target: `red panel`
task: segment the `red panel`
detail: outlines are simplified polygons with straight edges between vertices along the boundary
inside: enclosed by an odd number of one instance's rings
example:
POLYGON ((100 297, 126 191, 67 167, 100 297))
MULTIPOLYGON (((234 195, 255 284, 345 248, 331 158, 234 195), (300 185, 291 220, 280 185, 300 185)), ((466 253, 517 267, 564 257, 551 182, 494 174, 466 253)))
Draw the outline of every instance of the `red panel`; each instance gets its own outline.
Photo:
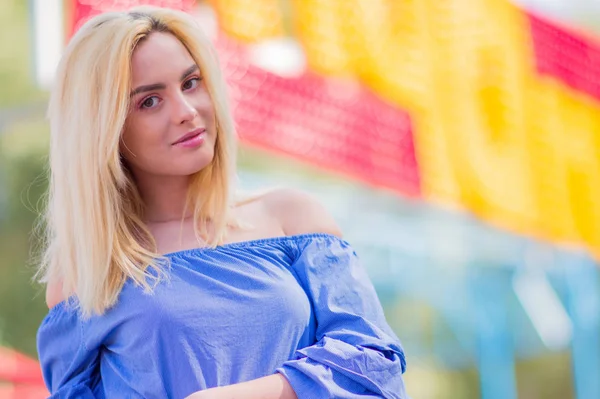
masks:
POLYGON ((93 16, 102 12, 120 10, 125 10, 134 6, 145 5, 151 5, 176 9, 189 10, 194 6, 196 0, 73 0, 74 4, 69 34, 72 35, 84 23, 93 16))
POLYGON ((410 117, 406 112, 384 102, 356 82, 348 81, 341 82, 307 73, 297 79, 283 78, 251 65, 245 60, 243 48, 221 37, 216 44, 231 89, 235 115, 241 140, 245 142, 290 155, 328 169, 360 179, 370 184, 386 187, 410 196, 420 196, 420 182, 413 141, 410 117))
POLYGON ((43 380, 40 367, 37 361, 10 349, 6 348, 0 348, 0 381, 6 381, 14 383, 30 384, 39 385, 43 385, 43 380))
POLYGON ((15 385, 4 385, 0 384, 0 399, 43 399, 48 398, 50 394, 44 386, 15 385))
POLYGON ((537 66, 539 73, 552 76, 560 80, 572 88, 580 91, 600 100, 600 42, 583 34, 567 29, 533 14, 528 14, 537 66))

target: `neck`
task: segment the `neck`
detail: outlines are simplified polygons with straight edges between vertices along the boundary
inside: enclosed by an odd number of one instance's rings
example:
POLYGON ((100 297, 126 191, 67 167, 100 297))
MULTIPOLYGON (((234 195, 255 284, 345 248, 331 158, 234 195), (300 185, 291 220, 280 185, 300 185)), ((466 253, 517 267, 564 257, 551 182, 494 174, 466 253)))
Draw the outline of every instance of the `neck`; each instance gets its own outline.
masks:
POLYGON ((184 215, 185 202, 190 181, 190 176, 145 176, 142 178, 137 178, 136 182, 140 195, 144 202, 145 206, 144 218, 147 223, 161 223, 173 221, 179 221, 183 218, 188 218, 192 216, 193 209, 189 209, 185 210, 186 214, 184 215))

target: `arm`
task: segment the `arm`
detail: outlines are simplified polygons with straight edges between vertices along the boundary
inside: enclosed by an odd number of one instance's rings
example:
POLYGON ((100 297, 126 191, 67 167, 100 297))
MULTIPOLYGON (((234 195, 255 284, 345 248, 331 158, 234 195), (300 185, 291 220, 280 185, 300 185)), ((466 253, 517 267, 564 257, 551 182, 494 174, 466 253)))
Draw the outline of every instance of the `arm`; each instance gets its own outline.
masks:
POLYGON ((316 322, 315 344, 297 350, 294 356, 277 370, 287 378, 299 398, 374 399, 407 399, 402 375, 406 366, 404 351, 399 340, 388 324, 375 290, 366 271, 350 245, 341 239, 331 236, 308 240, 297 247, 298 252, 293 266, 300 282, 311 301, 316 322))
MULTIPOLYGON (((92 399, 98 396, 103 397, 101 378, 98 366, 98 351, 96 347, 87 347, 83 344, 82 327, 77 311, 73 309, 67 309, 63 307, 54 309, 44 318, 37 333, 37 346, 40 364, 46 386, 51 394, 50 398, 75 398, 92 399)), ((49 306, 56 307, 56 301, 49 301, 49 306)))
POLYGON ((250 381, 222 387, 214 388, 197 392, 187 397, 186 399, 282 399, 298 399, 286 378, 279 374, 275 374, 250 381))
POLYGON ((329 233, 329 237, 311 240, 306 244, 298 246, 293 267, 300 282, 312 303, 317 325, 315 344, 298 350, 292 359, 286 362, 277 371, 286 377, 299 398, 335 398, 339 399, 370 398, 407 399, 402 375, 406 366, 404 352, 400 342, 387 322, 376 292, 365 269, 354 251, 348 243, 338 238, 341 232, 327 211, 316 201, 304 193, 287 190, 280 193, 279 204, 280 219, 287 235, 318 232, 329 233))

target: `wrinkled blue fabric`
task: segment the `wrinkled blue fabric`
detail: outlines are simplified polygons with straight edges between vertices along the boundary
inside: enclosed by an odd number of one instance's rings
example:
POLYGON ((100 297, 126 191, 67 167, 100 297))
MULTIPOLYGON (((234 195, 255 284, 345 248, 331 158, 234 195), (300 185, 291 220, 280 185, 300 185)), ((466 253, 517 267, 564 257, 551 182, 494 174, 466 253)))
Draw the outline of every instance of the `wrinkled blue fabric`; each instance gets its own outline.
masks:
POLYGON ((203 248, 180 251, 166 255, 171 264, 167 271, 170 278, 159 284, 151 295, 131 282, 126 283, 115 306, 102 315, 83 319, 75 307, 63 302, 51 309, 38 330, 37 345, 44 378, 53 398, 184 398, 195 391, 242 382, 277 373, 285 376, 300 399, 407 398, 402 375, 405 369, 405 357, 400 342, 387 323, 372 283, 350 245, 340 238, 325 234, 306 234, 228 244, 214 248, 203 248))

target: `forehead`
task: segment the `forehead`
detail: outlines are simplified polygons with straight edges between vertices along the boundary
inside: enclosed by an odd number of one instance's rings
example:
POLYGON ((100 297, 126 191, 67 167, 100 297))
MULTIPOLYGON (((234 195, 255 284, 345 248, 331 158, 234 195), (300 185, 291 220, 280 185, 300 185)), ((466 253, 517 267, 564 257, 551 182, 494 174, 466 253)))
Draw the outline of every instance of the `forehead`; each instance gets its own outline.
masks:
POLYGON ((132 55, 132 79, 134 84, 145 84, 161 82, 169 80, 173 77, 178 80, 182 72, 196 63, 183 44, 172 34, 159 32, 152 33, 136 47, 132 55))

